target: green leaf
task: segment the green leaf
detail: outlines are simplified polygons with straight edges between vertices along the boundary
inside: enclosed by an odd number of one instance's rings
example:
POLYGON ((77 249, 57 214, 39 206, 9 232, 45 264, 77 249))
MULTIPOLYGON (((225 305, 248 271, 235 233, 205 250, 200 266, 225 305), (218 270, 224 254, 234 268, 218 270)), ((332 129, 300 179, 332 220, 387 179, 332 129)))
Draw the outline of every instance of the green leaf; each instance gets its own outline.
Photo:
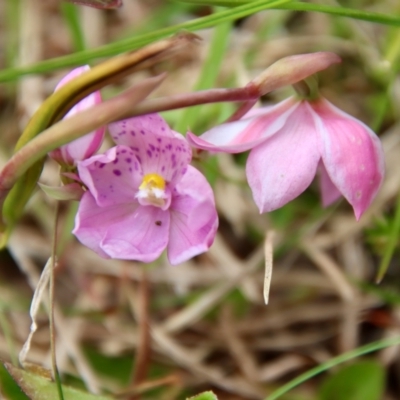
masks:
MULTIPOLYGON (((58 391, 55 383, 46 377, 22 370, 12 366, 11 364, 6 363, 5 366, 12 377, 17 384, 29 398, 31 400, 51 400, 58 399, 58 391)), ((70 387, 63 386, 64 400, 113 400, 112 398, 104 396, 93 395, 70 387)), ((26 398, 21 397, 21 400, 26 398)))
POLYGON ((354 400, 379 400, 383 398, 385 374, 383 367, 376 361, 370 360, 360 362, 344 367, 337 373, 327 378, 321 387, 319 400, 343 400, 344 398, 354 400))
MULTIPOLYGON (((274 8, 297 11, 307 11, 318 12, 368 21, 382 24, 398 26, 400 25, 400 18, 392 15, 371 12, 350 8, 309 3, 298 2, 293 2, 280 6, 274 8)), ((177 0, 185 3, 231 7, 237 7, 254 2, 256 0, 177 0)))
MULTIPOLYGON (((280 387, 268 396, 267 396, 265 400, 275 400, 281 397, 295 387, 317 375, 335 366, 350 360, 375 351, 388 347, 400 344, 400 336, 392 338, 384 339, 371 343, 335 357, 322 364, 321 364, 302 374, 280 387)), ((345 399, 350 398, 347 395, 345 399)))
POLYGON ((218 400, 217 396, 211 391, 206 391, 208 392, 204 392, 193 397, 188 398, 187 400, 218 400))
POLYGON ((2 394, 6 399, 19 400, 30 400, 26 395, 16 383, 12 378, 5 367, 0 362, 0 398, 2 394))

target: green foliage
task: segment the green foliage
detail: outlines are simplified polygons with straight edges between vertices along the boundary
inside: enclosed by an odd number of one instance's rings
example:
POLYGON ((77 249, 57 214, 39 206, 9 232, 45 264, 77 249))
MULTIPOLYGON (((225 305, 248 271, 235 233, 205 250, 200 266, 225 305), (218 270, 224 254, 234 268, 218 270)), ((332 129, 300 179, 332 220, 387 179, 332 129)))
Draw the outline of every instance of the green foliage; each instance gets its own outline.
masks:
POLYGON ((10 375, 5 367, 0 362, 0 393, 3 397, 2 398, 10 399, 15 400, 30 400, 26 395, 13 379, 10 375))
MULTIPOLYGON (((58 399, 58 393, 56 384, 42 374, 36 374, 14 367, 9 364, 4 364, 17 385, 28 397, 27 397, 22 393, 17 391, 14 385, 10 385, 13 391, 12 395, 16 394, 21 397, 14 397, 10 396, 10 399, 15 400, 25 400, 29 398, 31 400, 51 400, 58 399)), ((109 397, 93 395, 70 387, 63 386, 62 388, 65 400, 113 400, 109 397)))
POLYGON ((339 372, 327 378, 321 387, 319 400, 341 400, 345 399, 358 400, 379 400, 383 397, 385 374, 383 367, 378 362, 371 360, 358 362, 342 368, 339 372))
POLYGON ((400 242, 400 195, 399 193, 395 208, 394 217, 386 216, 376 222, 376 226, 368 231, 368 240, 372 245, 375 251, 382 257, 377 276, 377 280, 379 283, 384 276, 388 268, 394 254, 400 242))
POLYGON ((218 400, 217 396, 212 392, 210 391, 206 391, 208 392, 204 392, 193 397, 188 398, 187 400, 218 400))
POLYGON ((353 350, 333 358, 324 363, 319 365, 304 373, 279 388, 269 395, 265 400, 275 400, 281 397, 295 387, 305 382, 313 377, 338 365, 366 354, 391 346, 400 344, 400 336, 387 339, 383 339, 366 345, 353 350))

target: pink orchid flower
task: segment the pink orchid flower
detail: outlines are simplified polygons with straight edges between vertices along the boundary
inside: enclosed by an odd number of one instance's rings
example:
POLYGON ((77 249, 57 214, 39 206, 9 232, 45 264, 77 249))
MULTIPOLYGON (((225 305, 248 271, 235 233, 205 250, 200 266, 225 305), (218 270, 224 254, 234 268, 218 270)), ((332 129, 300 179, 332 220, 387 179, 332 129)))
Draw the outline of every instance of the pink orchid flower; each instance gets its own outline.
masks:
MULTIPOLYGON (((100 147, 103 141, 105 132, 105 127, 101 127, 95 131, 90 133, 56 149, 49 153, 50 156, 62 165, 74 166, 77 162, 91 157, 100 147)), ((67 118, 73 115, 89 108, 97 104, 101 103, 102 99, 99 90, 86 97, 78 103, 68 112, 64 118, 67 118)), ((71 80, 77 77, 90 69, 90 66, 83 66, 73 70, 60 81, 55 90, 57 90, 71 80)))
POLYGON ((73 232, 80 241, 103 257, 151 262, 158 258, 165 248, 171 264, 178 264, 207 250, 213 242, 218 224, 218 219, 212 189, 203 175, 188 163, 191 161, 191 149, 185 138, 181 135, 172 131, 163 119, 157 113, 116 122, 110 125, 109 130, 117 146, 109 150, 104 154, 94 156, 78 163, 79 176, 88 189, 83 196, 80 203, 73 232))
POLYGON ((302 193, 311 183, 318 169, 320 169, 322 200, 324 206, 329 205, 343 195, 353 207, 357 221, 370 204, 380 187, 384 173, 384 163, 382 146, 377 136, 366 125, 337 108, 323 98, 312 101, 303 100, 292 97, 274 106, 252 111, 240 120, 215 127, 199 137, 188 132, 189 142, 201 149, 234 153, 250 150, 246 168, 247 178, 257 205, 261 213, 271 211, 281 207, 302 193))

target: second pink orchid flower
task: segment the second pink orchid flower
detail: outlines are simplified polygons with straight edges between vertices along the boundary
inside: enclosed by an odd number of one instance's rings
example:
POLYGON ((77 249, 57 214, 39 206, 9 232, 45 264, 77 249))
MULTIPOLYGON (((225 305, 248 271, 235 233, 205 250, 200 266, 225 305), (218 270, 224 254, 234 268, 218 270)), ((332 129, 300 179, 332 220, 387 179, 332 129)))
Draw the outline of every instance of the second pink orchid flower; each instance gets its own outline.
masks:
POLYGON ((384 174, 384 161, 381 143, 373 131, 360 121, 343 112, 323 98, 312 101, 297 99, 292 97, 274 106, 255 110, 240 120, 215 127, 199 137, 188 132, 188 139, 196 147, 204 150, 235 153, 251 150, 246 167, 247 178, 260 212, 272 211, 281 207, 302 193, 311 183, 319 169, 321 176, 322 202, 326 207, 342 194, 353 207, 357 220, 371 203, 381 185, 384 174))

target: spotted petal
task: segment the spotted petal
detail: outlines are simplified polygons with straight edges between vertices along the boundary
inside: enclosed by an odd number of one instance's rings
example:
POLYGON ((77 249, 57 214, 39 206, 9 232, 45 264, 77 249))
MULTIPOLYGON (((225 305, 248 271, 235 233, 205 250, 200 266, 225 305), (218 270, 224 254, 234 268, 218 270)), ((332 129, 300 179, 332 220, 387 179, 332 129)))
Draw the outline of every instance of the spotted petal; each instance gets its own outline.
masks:
POLYGON ((103 154, 91 157, 91 158, 78 163, 79 176, 82 181, 89 189, 99 206, 103 207, 133 202, 139 186, 142 181, 143 174, 140 163, 131 149, 125 146, 116 146, 103 154))
POLYGON ((187 166, 191 159, 191 150, 189 145, 185 139, 171 130, 162 118, 155 114, 151 114, 140 117, 137 117, 111 124, 109 128, 112 136, 115 142, 129 147, 134 153, 141 164, 142 168, 144 174, 156 173, 160 175, 168 182, 175 182, 179 180, 185 171, 187 166))

